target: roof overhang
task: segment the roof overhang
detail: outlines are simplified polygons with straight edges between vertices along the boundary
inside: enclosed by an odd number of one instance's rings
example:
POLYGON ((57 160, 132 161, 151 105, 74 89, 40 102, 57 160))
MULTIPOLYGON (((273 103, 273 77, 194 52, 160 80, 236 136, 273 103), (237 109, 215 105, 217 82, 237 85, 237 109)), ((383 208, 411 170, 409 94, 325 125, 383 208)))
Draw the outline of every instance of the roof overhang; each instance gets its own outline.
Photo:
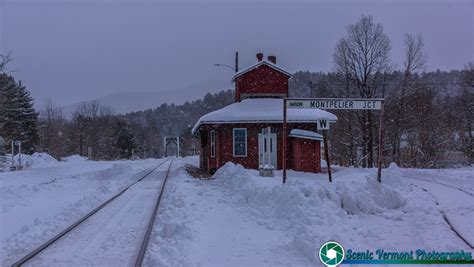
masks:
MULTIPOLYGON (((210 125, 219 124, 255 124, 259 123, 270 124, 281 124, 284 122, 281 120, 238 120, 234 121, 201 121, 197 127, 193 129, 192 130, 192 136, 198 136, 202 125, 207 125, 212 124, 210 125)), ((295 120, 287 121, 287 123, 314 123, 316 124, 318 120, 316 119, 314 120, 295 120)), ((336 120, 329 120, 330 124, 336 122, 336 120)), ((298 137, 303 138, 302 136, 296 136, 296 133, 294 137, 298 137)))
MULTIPOLYGON (((194 135, 201 130, 202 125, 237 124, 253 124, 260 123, 283 124, 283 99, 263 98, 250 98, 232 104, 220 109, 213 111, 202 116, 195 124, 191 132, 194 135)), ((299 109, 292 109, 287 111, 287 123, 312 123, 316 124, 319 119, 326 119, 334 123, 337 119, 337 116, 324 110, 314 109, 307 110, 299 109)))
POLYGON ((298 129, 292 129, 289 135, 290 137, 306 139, 312 140, 321 141, 323 140, 323 136, 315 132, 310 131, 306 130, 298 129))

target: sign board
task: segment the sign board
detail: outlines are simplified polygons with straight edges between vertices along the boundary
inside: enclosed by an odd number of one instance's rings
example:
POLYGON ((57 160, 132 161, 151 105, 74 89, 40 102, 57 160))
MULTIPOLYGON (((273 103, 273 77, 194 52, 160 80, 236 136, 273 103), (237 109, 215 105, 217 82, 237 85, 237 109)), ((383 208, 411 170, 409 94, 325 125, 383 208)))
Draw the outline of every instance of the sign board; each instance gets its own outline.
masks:
POLYGON ((318 119, 317 124, 317 129, 320 130, 329 130, 329 120, 327 119, 318 119))
POLYGON ((315 98, 313 99, 287 99, 287 108, 298 109, 334 109, 357 110, 381 110, 382 106, 383 99, 378 99, 346 98, 315 98))
POLYGON ((15 142, 14 140, 14 145, 20 145, 21 143, 21 141, 16 140, 15 142))

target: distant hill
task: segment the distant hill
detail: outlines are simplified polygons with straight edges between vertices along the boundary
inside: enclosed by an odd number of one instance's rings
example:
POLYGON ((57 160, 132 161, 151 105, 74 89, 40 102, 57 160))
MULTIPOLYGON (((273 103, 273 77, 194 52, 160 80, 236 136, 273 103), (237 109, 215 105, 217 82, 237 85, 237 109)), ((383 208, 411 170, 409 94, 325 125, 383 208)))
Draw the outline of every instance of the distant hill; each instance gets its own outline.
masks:
MULTIPOLYGON (((212 93, 232 88, 230 81, 204 81, 182 88, 160 91, 145 91, 118 93, 109 95, 96 99, 90 99, 93 100, 98 100, 102 105, 112 107, 115 113, 123 114, 135 111, 139 111, 157 107, 164 103, 173 103, 177 105, 203 97, 207 93, 212 93)), ((68 117, 74 110, 76 106, 83 102, 73 104, 62 107, 68 117)))

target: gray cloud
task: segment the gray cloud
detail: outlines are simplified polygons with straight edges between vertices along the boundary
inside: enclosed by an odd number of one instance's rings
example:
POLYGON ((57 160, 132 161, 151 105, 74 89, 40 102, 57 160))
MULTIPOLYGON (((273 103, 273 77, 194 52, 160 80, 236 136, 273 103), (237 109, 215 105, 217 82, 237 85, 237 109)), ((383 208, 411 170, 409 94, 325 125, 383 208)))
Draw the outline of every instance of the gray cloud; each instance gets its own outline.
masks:
POLYGON ((0 53, 13 50, 14 61, 11 67, 17 71, 13 74, 25 82, 39 103, 49 98, 61 103, 67 104, 118 92, 149 91, 165 91, 208 80, 221 80, 224 87, 230 87, 231 69, 213 67, 214 63, 233 64, 233 52, 240 51, 242 65, 252 64, 258 51, 277 54, 278 63, 290 71, 304 70, 329 71, 332 67, 332 56, 337 40, 343 36, 347 25, 356 21, 363 14, 373 15, 376 21, 382 23, 392 42, 392 58, 395 64, 401 65, 402 45, 403 34, 407 32, 423 34, 428 58, 428 70, 462 68, 465 63, 473 59, 474 6, 472 1, 405 1, 399 2, 371 0, 367 1, 267 2, 233 1, 223 2, 85 1, 5 1, 0 4, 0 53))

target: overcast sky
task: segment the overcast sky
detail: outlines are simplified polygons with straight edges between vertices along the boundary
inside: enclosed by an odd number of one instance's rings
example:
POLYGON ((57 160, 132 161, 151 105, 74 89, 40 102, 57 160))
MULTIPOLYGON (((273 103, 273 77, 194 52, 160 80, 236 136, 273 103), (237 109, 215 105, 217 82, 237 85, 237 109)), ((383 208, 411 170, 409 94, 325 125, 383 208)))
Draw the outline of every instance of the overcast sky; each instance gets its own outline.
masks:
POLYGON ((392 43, 391 59, 400 67, 403 47, 403 33, 422 33, 425 41, 425 51, 428 55, 428 70, 460 69, 470 60, 474 60, 474 1, 415 1, 296 1, 261 2, 241 1, 181 1, 177 2, 151 1, 92 1, 76 0, 54 1, 0 0, 0 53, 13 52, 14 61, 10 66, 16 79, 22 79, 39 103, 48 98, 62 104, 68 104, 119 92, 168 90, 187 86, 204 81, 222 81, 224 87, 230 87, 232 71, 226 68, 213 67, 214 63, 233 64, 234 51, 239 51, 241 67, 255 62, 255 53, 261 51, 266 55, 272 53, 276 55, 278 64, 292 72, 299 70, 330 71, 333 66, 332 56, 336 42, 345 35, 345 26, 357 21, 362 14, 371 15, 382 24, 392 43))

